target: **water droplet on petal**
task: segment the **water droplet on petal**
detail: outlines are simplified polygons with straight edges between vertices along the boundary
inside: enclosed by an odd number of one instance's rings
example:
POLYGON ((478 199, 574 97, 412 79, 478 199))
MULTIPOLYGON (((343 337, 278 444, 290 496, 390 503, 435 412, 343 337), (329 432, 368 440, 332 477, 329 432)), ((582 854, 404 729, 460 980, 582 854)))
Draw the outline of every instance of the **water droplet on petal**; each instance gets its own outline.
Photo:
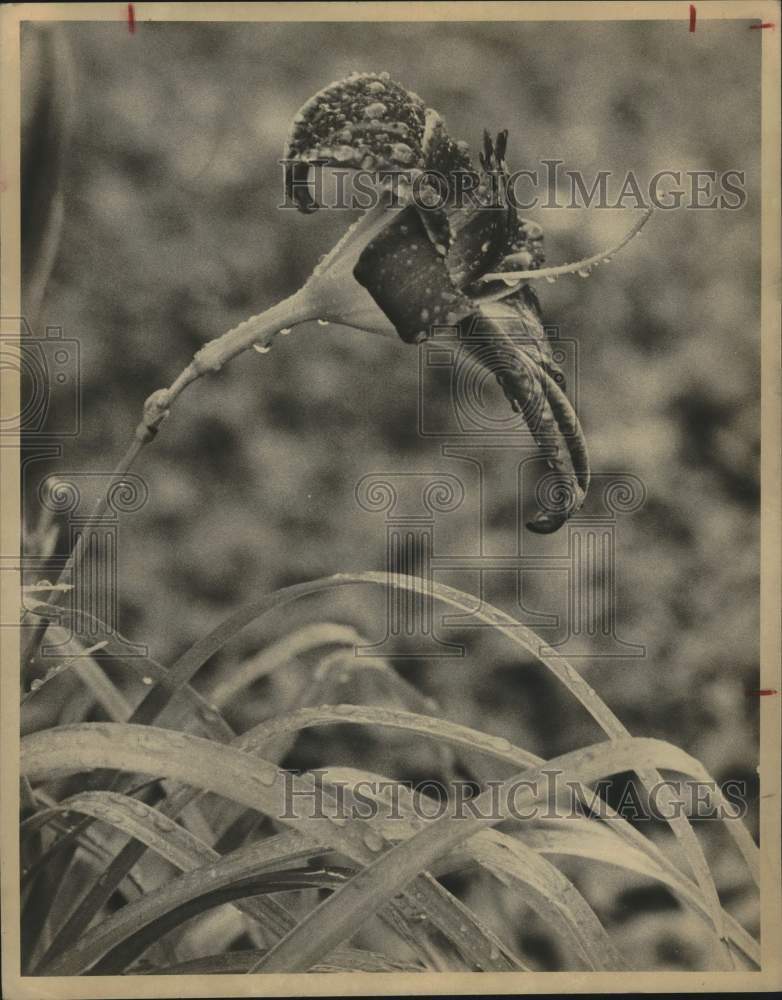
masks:
POLYGON ((338 145, 333 150, 333 158, 340 163, 350 162, 354 156, 354 151, 352 147, 347 145, 338 145))
POLYGON ((415 158, 415 154, 411 147, 404 143, 396 143, 391 146, 391 155, 394 160, 404 165, 409 165, 415 158))
POLYGON ((370 104, 365 107, 363 112, 364 118, 375 119, 375 120, 381 118, 387 111, 386 105, 379 101, 370 104))

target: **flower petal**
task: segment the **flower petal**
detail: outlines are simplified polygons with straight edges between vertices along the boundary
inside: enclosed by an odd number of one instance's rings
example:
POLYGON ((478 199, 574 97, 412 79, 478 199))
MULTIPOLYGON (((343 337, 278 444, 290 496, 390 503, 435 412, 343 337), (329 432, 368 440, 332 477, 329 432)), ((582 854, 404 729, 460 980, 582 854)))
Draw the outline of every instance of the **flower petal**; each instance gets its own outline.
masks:
POLYGON ((380 176, 404 172, 411 178, 427 170, 449 174, 454 170, 470 168, 465 144, 451 140, 438 113, 426 107, 420 97, 389 78, 388 73, 356 73, 324 88, 306 102, 295 117, 285 148, 286 190, 303 211, 313 211, 317 206, 304 186, 310 166, 330 166, 377 171, 380 176))
POLYGON ((504 322, 499 322, 482 313, 474 313, 459 324, 463 348, 479 364, 494 375, 514 410, 521 413, 538 446, 544 451, 550 468, 560 474, 553 497, 545 510, 537 512, 527 524, 528 529, 540 533, 549 533, 557 530, 583 503, 589 484, 589 463, 585 440, 575 411, 557 382, 539 362, 542 333, 532 339, 530 350, 525 343, 526 334, 521 341, 511 337, 504 322))
POLYGON ((453 286, 444 256, 430 240, 420 214, 414 207, 410 206, 399 212, 397 218, 371 241, 360 256, 354 271, 356 280, 363 285, 393 324, 402 340, 409 344, 427 338, 432 324, 453 325, 474 311, 474 304, 453 286))

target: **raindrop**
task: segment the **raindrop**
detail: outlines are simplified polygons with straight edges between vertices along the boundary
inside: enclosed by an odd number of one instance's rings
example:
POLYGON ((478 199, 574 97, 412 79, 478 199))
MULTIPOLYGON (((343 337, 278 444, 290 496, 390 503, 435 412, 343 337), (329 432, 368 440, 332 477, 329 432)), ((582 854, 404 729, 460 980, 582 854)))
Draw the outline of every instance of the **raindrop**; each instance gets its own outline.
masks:
POLYGON ((284 328, 279 331, 280 336, 287 336, 291 333, 291 329, 289 328, 284 328))
POLYGON ((493 738, 489 741, 489 745, 494 749, 503 752, 511 749, 511 745, 508 740, 502 737, 493 738))
POLYGON ((253 348, 257 353, 262 354, 268 354, 271 350, 271 346, 266 344, 254 344, 253 348))
POLYGON ((601 261, 604 263, 608 263, 612 260, 611 259, 610 257, 606 257, 601 261))
POLYGON ((578 269, 577 273, 579 277, 585 278, 589 278, 591 271, 589 267, 585 267, 578 269))
POLYGON ((371 119, 380 119, 387 111, 386 105, 378 101, 370 104, 364 109, 363 113, 364 117, 371 119))
POLYGON ((380 836, 372 830, 368 830, 363 836, 363 841, 367 848, 372 851, 375 852, 382 850, 384 842, 380 836))
POLYGON ((158 815, 153 817, 155 827, 162 832, 170 832, 174 830, 175 824, 172 820, 162 815, 158 815))
POLYGON ((42 679, 36 679, 32 681, 30 686, 30 690, 34 691, 40 688, 43 683, 42 679))
POLYGON ((153 680, 152 677, 148 676, 144 676, 143 678, 142 676, 142 683, 148 686, 153 684, 153 680))
POLYGON ((269 766, 265 766, 259 768, 255 776, 258 782, 267 787, 270 787, 274 785, 277 777, 277 772, 276 768, 269 766))
POLYGON ((411 147, 404 143, 397 143, 392 145, 391 150, 391 155, 394 160, 404 165, 410 164, 414 160, 415 155, 411 147))
POLYGON ((317 321, 318 325, 325 326, 329 325, 329 321, 324 319, 318 319, 317 321))
POLYGON ((556 277, 551 275, 548 275, 544 277, 548 284, 554 284, 556 280, 556 277))
POLYGON ((481 252, 485 254, 486 253, 487 253, 490 248, 490 243, 491 242, 487 241, 481 245, 481 252))

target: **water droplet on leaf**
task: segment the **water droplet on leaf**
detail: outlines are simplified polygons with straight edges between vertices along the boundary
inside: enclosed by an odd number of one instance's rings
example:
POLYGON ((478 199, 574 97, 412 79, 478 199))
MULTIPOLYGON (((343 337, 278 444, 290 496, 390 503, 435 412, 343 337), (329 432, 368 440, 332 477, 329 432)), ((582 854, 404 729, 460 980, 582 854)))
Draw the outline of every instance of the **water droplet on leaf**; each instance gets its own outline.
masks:
POLYGON ((367 848, 375 853, 383 849, 383 841, 381 837, 372 830, 368 830, 363 836, 363 841, 367 848))

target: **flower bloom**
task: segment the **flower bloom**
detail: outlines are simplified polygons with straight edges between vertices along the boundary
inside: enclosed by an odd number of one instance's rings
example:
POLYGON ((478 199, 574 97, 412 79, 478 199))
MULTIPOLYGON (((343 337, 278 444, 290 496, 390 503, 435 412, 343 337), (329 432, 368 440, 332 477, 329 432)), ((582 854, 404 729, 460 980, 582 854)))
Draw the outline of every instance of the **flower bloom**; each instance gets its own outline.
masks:
POLYGON ((169 390, 161 390, 148 399, 141 434, 153 434, 171 402, 187 384, 251 346, 264 353, 273 337, 295 325, 315 318, 374 332, 399 336, 406 343, 420 343, 437 327, 456 330, 466 362, 494 376, 514 411, 521 414, 550 467, 559 475, 558 488, 548 491, 547 509, 536 512, 526 526, 536 533, 551 533, 584 503, 590 480, 588 453, 578 418, 565 392, 565 380, 543 328, 539 301, 529 281, 577 272, 582 276, 609 259, 639 231, 648 213, 615 248, 574 264, 543 268, 542 229, 518 215, 510 195, 506 162, 507 130, 492 140, 485 131, 477 168, 473 165, 467 144, 450 138, 440 115, 386 74, 364 73, 331 84, 307 101, 295 117, 285 148, 286 193, 303 213, 318 210, 308 184, 311 171, 325 166, 371 171, 378 202, 351 227, 296 294, 204 346, 169 390))
POLYGON ((332 166, 371 170, 392 195, 392 207, 370 209, 318 267, 308 283, 308 294, 322 303, 321 318, 380 332, 394 331, 408 344, 428 338, 433 326, 455 327, 468 360, 492 372, 514 410, 522 413, 533 436, 567 488, 559 492, 560 509, 537 512, 527 526, 535 532, 554 532, 582 504, 590 481, 587 449, 577 417, 563 390, 564 379, 543 328, 538 298, 528 283, 510 278, 511 269, 522 262, 534 270, 543 263, 541 228, 519 217, 508 196, 505 157, 507 132, 500 132, 495 144, 485 133, 479 171, 473 167, 466 143, 452 141, 438 112, 426 108, 422 100, 382 74, 356 74, 325 88, 307 102, 295 118, 285 151, 287 192, 303 212, 317 209, 305 183, 312 167, 332 166), (498 275, 491 281, 482 280, 487 273, 508 271, 509 283, 498 275))

